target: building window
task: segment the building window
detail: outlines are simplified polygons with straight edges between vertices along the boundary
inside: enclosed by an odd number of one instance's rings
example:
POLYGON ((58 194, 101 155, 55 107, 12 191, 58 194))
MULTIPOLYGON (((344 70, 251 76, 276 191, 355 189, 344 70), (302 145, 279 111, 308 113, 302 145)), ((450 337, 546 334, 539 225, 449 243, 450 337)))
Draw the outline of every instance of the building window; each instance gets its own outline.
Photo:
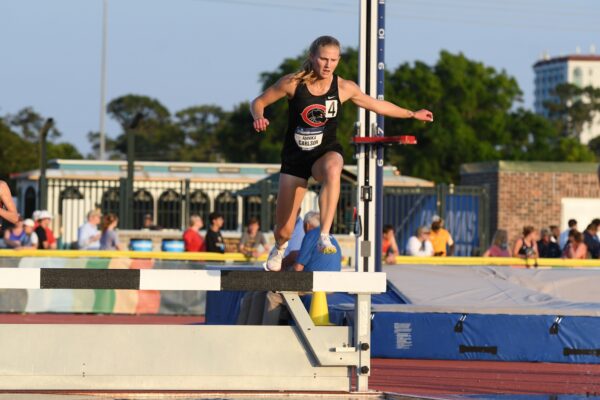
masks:
POLYGON ((180 229, 182 224, 182 206, 181 195, 172 189, 169 189, 161 194, 158 200, 158 218, 157 222, 160 227, 168 229, 180 229))
POLYGON ((133 223, 134 229, 141 229, 143 226, 145 214, 153 215, 153 197, 150 192, 143 189, 140 189, 134 193, 133 206, 133 223))
POLYGON ((116 188, 111 188, 104 192, 102 196, 101 203, 101 210, 104 216, 111 213, 119 216, 119 203, 120 199, 119 190, 116 188))
POLYGON ((194 214, 199 215, 203 220, 206 227, 209 223, 208 216, 210 212, 210 200, 207 194, 200 190, 195 190, 190 196, 190 206, 189 204, 190 215, 194 214))
POLYGON ((224 225, 222 229, 227 230, 237 230, 238 226, 238 201, 237 197, 233 195, 230 191, 226 191, 219 194, 215 200, 215 211, 223 215, 224 221, 224 225))
POLYGON ((573 83, 578 86, 581 87, 583 86, 583 74, 581 68, 578 67, 574 69, 573 74, 573 83))

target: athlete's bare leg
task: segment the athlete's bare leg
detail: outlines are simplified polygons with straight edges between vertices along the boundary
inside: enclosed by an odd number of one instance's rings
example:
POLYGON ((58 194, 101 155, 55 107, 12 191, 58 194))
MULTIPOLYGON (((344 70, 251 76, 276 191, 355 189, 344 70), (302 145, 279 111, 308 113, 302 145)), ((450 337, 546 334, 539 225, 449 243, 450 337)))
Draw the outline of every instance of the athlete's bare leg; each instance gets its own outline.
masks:
POLYGON ((321 224, 320 229, 322 234, 329 234, 335 215, 340 193, 340 185, 341 173, 343 166, 343 158, 339 153, 330 151, 323 155, 313 164, 312 171, 313 177, 322 184, 319 196, 320 218, 321 224))
POLYGON ((277 245, 281 245, 289 240, 294 229, 299 209, 307 189, 307 180, 291 175, 280 173, 279 186, 276 211, 276 225, 274 233, 277 245))

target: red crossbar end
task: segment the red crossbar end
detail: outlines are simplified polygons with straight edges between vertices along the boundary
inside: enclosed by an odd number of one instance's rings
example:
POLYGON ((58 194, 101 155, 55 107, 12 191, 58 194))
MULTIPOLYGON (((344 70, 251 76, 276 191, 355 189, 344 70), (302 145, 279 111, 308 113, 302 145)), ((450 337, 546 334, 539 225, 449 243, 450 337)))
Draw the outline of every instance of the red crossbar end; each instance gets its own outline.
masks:
POLYGON ((409 135, 402 135, 404 136, 400 136, 400 143, 408 145, 417 144, 417 140, 415 136, 409 135))

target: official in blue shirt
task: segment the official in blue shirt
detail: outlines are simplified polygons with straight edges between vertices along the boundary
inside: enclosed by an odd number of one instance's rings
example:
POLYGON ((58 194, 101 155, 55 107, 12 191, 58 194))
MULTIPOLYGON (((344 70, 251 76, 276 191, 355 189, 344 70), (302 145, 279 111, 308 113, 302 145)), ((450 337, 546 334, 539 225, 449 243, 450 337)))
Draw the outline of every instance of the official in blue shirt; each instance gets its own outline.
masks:
POLYGON ((308 272, 323 271, 340 271, 342 258, 341 249, 336 239, 331 235, 330 240, 337 250, 334 254, 326 254, 322 253, 318 250, 317 243, 320 238, 320 229, 314 229, 319 228, 320 220, 319 213, 310 211, 306 214, 304 220, 304 229, 306 233, 303 239, 296 262, 294 266, 294 271, 304 271, 308 272))

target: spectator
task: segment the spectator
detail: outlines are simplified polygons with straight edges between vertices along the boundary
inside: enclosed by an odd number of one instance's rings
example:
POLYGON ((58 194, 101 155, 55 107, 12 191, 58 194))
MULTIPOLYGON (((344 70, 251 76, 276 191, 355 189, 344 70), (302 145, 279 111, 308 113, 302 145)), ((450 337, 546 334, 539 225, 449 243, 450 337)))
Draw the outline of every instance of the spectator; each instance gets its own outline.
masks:
POLYGON ((260 225, 257 218, 252 217, 248 222, 247 228, 241 238, 239 246, 239 251, 248 257, 252 257, 256 258, 265 253, 269 250, 266 240, 263 234, 260 230, 260 225))
POLYGON ((439 215, 434 215, 432 219, 431 230, 430 234, 429 239, 433 247, 434 256, 446 256, 447 254, 451 257, 454 253, 455 245, 453 239, 451 235, 444 227, 444 221, 439 215))
POLYGON ((21 240, 21 244, 20 249, 36 249, 38 246, 38 239, 37 235, 34 230, 35 222, 31 219, 25 219, 23 223, 24 227, 24 232, 25 234, 21 240))
MULTIPOLYGON (((334 253, 326 254, 319 251, 317 247, 317 243, 320 238, 320 214, 314 211, 310 211, 305 214, 303 226, 305 233, 298 255, 297 260, 293 267, 295 271, 299 272, 332 271, 341 271, 342 254, 340 246, 335 237, 331 236, 330 238, 332 245, 338 250, 334 253)), ((284 302, 281 294, 273 292, 267 292, 262 321, 263 325, 274 325, 278 324, 281 318, 282 306, 284 302)))
POLYGON ((13 226, 5 230, 4 235, 4 241, 7 248, 13 249, 17 248, 21 246, 21 242, 25 234, 23 223, 20 219, 15 222, 13 226))
POLYGON ((159 226, 154 224, 153 220, 153 216, 150 214, 145 214, 144 217, 142 230, 160 230, 163 229, 159 226))
POLYGON ((124 246, 120 243, 118 235, 116 228, 118 224, 118 217, 112 213, 105 216, 103 221, 102 228, 102 234, 100 240, 100 250, 124 250, 124 246))
POLYGON ((484 252, 483 257, 510 257, 511 255, 508 249, 508 236, 506 230, 497 230, 493 238, 492 245, 484 252))
POLYGON ((199 252, 206 251, 206 244, 203 237, 201 236, 200 231, 204 226, 202 218, 196 214, 190 215, 189 228, 184 232, 183 237, 186 252, 199 252))
POLYGON ((9 185, 4 181, 0 180, 0 218, 1 218, 11 223, 16 224, 19 219, 19 215, 16 209, 12 195, 10 189, 9 185))
POLYGON ((600 241, 597 236, 598 226, 592 222, 592 223, 588 225, 586 229, 583 233, 583 240, 592 259, 596 259, 600 258, 600 241))
POLYGON ((575 229, 572 229, 568 237, 568 241, 563 252, 563 258, 574 259, 586 259, 587 255, 587 247, 583 240, 583 234, 575 229))
POLYGON ((51 249, 52 247, 48 233, 51 232, 49 225, 51 221, 52 216, 49 212, 44 210, 39 212, 38 217, 38 225, 35 231, 38 238, 38 249, 51 249))
POLYGON ((568 229, 567 229, 560 234, 559 241, 559 246, 563 251, 568 241, 568 237, 571 230, 573 229, 577 230, 577 221, 574 219, 570 219, 568 222, 568 229))
POLYGON ((600 218, 594 218, 591 223, 596 225, 598 227, 597 231, 597 235, 599 242, 600 240, 600 218))
POLYGON ((560 230, 558 226, 556 225, 551 225, 549 226, 551 235, 550 238, 550 240, 558 245, 560 250, 559 240, 560 236, 560 230))
POLYGON ((420 226, 416 231, 415 236, 410 237, 407 243, 407 247, 406 251, 407 255, 414 256, 433 256, 434 253, 432 244, 429 240, 430 231, 429 227, 425 226, 420 226))
POLYGON ((561 258, 561 250, 558 243, 552 241, 551 231, 545 228, 541 230, 541 237, 537 244, 538 249, 540 258, 561 258))
POLYGON ((395 232, 392 225, 386 225, 383 227, 382 244, 382 253, 384 261, 389 264, 395 264, 395 260, 399 253, 399 252, 395 236, 395 232))
POLYGON ((42 210, 40 213, 41 218, 47 217, 50 220, 45 228, 46 235, 48 243, 49 249, 56 249, 57 247, 57 241, 52 229, 51 229, 50 225, 53 217, 51 213, 47 210, 42 210))
POLYGON ((533 226, 525 226, 522 233, 522 237, 517 240, 513 249, 513 257, 528 259, 536 259, 540 256, 537 247, 536 238, 536 234, 535 230, 533 226))
POLYGON ((332 245, 336 248, 337 252, 329 254, 323 253, 318 250, 317 243, 320 238, 320 229, 315 229, 320 227, 320 213, 312 211, 306 214, 304 220, 304 226, 305 234, 294 268, 296 272, 303 271, 311 272, 318 271, 341 271, 342 254, 341 249, 336 239, 332 236, 330 237, 332 245))
POLYGON ((225 243, 223 237, 221 233, 221 229, 224 223, 224 220, 222 215, 216 212, 212 212, 209 216, 210 225, 205 237, 206 243, 206 251, 208 252, 225 253, 225 243))
POLYGON ((78 228, 78 248, 82 250, 96 250, 100 249, 100 239, 102 235, 98 228, 101 221, 101 212, 96 209, 88 212, 87 217, 87 221, 78 228))

